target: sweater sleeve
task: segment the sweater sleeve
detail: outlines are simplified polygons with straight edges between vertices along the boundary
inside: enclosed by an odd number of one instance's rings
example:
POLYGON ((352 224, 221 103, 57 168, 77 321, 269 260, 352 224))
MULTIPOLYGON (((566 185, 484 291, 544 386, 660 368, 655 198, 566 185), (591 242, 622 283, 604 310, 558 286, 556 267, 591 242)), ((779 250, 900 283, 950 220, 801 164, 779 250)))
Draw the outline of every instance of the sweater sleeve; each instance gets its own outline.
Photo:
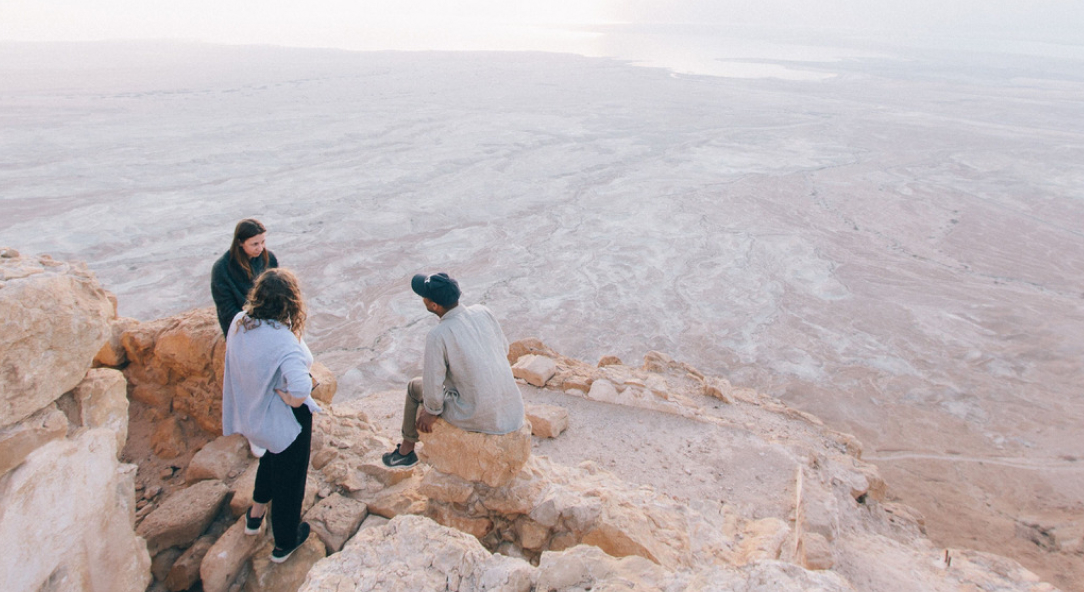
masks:
POLYGON ((448 369, 445 343, 436 331, 431 331, 427 336, 424 357, 423 380, 423 401, 425 410, 429 413, 435 415, 442 415, 444 408, 444 385, 448 369))
POLYGON ((309 397, 312 391, 312 381, 309 372, 309 367, 300 351, 287 354, 280 367, 286 391, 294 398, 303 399, 309 397))
POLYGON ((220 258, 214 265, 212 269, 211 288, 212 297, 216 307, 217 315, 223 334, 227 336, 230 322, 241 310, 241 305, 236 302, 235 290, 229 276, 227 266, 229 261, 225 258, 220 258))

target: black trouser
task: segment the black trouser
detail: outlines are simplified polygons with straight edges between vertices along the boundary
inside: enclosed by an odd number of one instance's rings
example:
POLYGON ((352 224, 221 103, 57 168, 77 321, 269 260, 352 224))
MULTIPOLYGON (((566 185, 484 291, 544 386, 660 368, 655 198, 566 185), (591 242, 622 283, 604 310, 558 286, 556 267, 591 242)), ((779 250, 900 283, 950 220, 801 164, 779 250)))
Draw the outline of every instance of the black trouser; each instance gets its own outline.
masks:
POLYGON ((289 549, 295 546, 298 527, 301 519, 301 511, 305 490, 310 451, 312 428, 312 415, 306 405, 291 409, 302 430, 294 441, 280 453, 266 452, 260 460, 256 476, 253 498, 254 502, 264 504, 274 501, 270 518, 276 546, 283 549, 289 549))

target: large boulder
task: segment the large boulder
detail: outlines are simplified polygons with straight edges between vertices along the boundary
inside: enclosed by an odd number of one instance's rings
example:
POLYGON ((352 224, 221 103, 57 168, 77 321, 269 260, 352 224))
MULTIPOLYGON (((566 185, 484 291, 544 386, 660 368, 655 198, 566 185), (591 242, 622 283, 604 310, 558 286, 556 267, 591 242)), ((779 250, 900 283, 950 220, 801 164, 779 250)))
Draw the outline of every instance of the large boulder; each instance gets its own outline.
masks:
POLYGON ((121 339, 129 364, 124 371, 133 387, 133 396, 150 405, 163 415, 170 412, 191 417, 201 429, 212 434, 221 434, 222 359, 224 359, 225 343, 213 308, 204 308, 186 312, 176 316, 136 325, 123 333, 121 339))
POLYGON ((229 436, 221 436, 208 443, 193 456, 185 473, 186 482, 191 483, 209 479, 226 480, 232 472, 242 469, 251 459, 249 444, 245 437, 239 434, 234 434, 229 436))
POLYGON ((127 441, 128 427, 128 412, 127 383, 122 373, 114 369, 98 368, 90 370, 73 392, 74 398, 78 404, 80 425, 87 428, 105 428, 111 430, 115 435, 119 452, 127 441))
POLYGON ((431 433, 419 435, 423 445, 418 455, 438 471, 453 474, 469 481, 481 482, 491 487, 499 487, 510 482, 523 467, 530 456, 531 444, 531 425, 526 420, 519 430, 504 435, 494 435, 463 431, 442 420, 437 420, 431 433))
POLYGON ((204 558, 216 540, 214 536, 204 535, 195 541, 173 564, 163 583, 172 592, 179 592, 190 589, 200 578, 200 566, 204 558))
POLYGON ((119 317, 110 321, 110 335, 107 341, 96 355, 93 361, 94 365, 100 367, 120 367, 127 363, 128 359, 121 340, 123 333, 138 325, 138 320, 125 317, 119 317))
POLYGON ((737 568, 718 566, 692 573, 685 571, 672 572, 640 557, 613 558, 590 546, 577 546, 565 551, 544 553, 539 564, 535 589, 553 592, 577 592, 585 590, 645 590, 699 592, 738 590, 745 592, 854 592, 853 588, 836 574, 810 572, 794 565, 773 561, 737 568))
POLYGON ((108 429, 91 429, 72 440, 63 439, 47 443, 29 455, 23 464, 8 474, 0 486, 0 572, 3 576, 3 589, 14 592, 31 592, 41 590, 84 590, 88 592, 142 592, 150 582, 150 559, 143 540, 133 535, 135 466, 118 464, 115 434, 108 429))
POLYGON ((537 387, 543 387, 555 375, 557 367, 555 362, 552 358, 542 355, 528 354, 520 357, 512 367, 513 376, 537 387))
POLYGON ((569 425, 569 414, 567 409, 556 405, 538 404, 532 405, 528 404, 526 408, 526 416, 532 427, 532 435, 544 438, 554 438, 561 434, 569 425))
POLYGON ((280 564, 273 563, 270 558, 275 542, 268 536, 263 546, 256 551, 251 558, 251 571, 246 578, 243 592, 296 592, 303 582, 313 565, 327 556, 327 550, 321 539, 313 534, 284 562, 280 564))
POLYGON ((214 543, 204 556, 200 566, 200 577, 204 592, 227 592, 241 574, 248 561, 269 536, 268 529, 263 529, 259 535, 245 535, 245 518, 241 517, 214 543))
MULTIPOLYGON (((213 435, 222 434, 221 406, 225 351, 225 344, 214 308, 209 307, 189 311, 172 317, 135 325, 123 332, 120 340, 129 363, 124 372, 132 386, 131 396, 149 405, 163 418, 171 413, 191 417, 202 430, 213 435)), ((312 373, 320 380, 320 385, 313 397, 327 405, 332 401, 337 385, 333 374, 319 362, 313 364, 312 373)), ((163 454, 174 454, 176 447, 163 447, 163 454)))
POLYGON ((207 480, 178 491, 168 498, 144 519, 139 526, 137 533, 146 539, 149 551, 153 555, 171 546, 187 546, 203 533, 217 514, 229 492, 229 488, 218 480, 207 480))
POLYGON ((307 512, 304 519, 310 524, 314 536, 322 540, 328 551, 333 553, 341 550, 348 539, 354 535, 367 514, 367 509, 364 503, 340 495, 336 493, 322 500, 307 512))
MULTIPOLYGON (((111 334, 109 322, 115 315, 114 306, 107 293, 82 263, 60 263, 46 256, 34 259, 15 255, 0 257, 0 429, 32 415, 75 387, 84 377, 94 357, 111 334)), ((5 254, 15 253, 6 249, 5 254)))
POLYGON ((65 414, 58 409, 54 403, 24 420, 0 430, 0 477, 15 468, 32 452, 50 441, 64 438, 69 428, 69 422, 65 414))
POLYGON ((418 592, 434 590, 481 590, 511 592, 526 592, 531 589, 532 567, 525 561, 488 553, 474 537, 442 526, 426 518, 414 516, 398 516, 382 527, 362 529, 342 551, 316 564, 298 592, 418 592))

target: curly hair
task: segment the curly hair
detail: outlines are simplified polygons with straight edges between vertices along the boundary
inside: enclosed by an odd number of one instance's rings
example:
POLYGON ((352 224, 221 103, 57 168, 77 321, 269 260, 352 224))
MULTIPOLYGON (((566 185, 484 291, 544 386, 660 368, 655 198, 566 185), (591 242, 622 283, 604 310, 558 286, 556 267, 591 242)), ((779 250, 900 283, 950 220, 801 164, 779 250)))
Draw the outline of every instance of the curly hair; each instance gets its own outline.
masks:
MULTIPOLYGON (((243 248, 243 243, 252 237, 257 236, 266 232, 266 227, 258 220, 249 218, 241 220, 235 227, 233 240, 231 244, 230 251, 231 258, 243 269, 250 279, 253 273, 248 257, 243 248)), ((269 252, 265 249, 259 257, 261 258, 265 267, 269 261, 269 252)))
POLYGON ((291 332, 300 338, 304 329, 307 316, 306 307, 302 297, 298 280, 292 272, 284 268, 267 269, 258 276, 248 296, 244 309, 246 315, 239 321, 246 331, 258 326, 264 321, 268 321, 280 323, 290 328, 291 332))

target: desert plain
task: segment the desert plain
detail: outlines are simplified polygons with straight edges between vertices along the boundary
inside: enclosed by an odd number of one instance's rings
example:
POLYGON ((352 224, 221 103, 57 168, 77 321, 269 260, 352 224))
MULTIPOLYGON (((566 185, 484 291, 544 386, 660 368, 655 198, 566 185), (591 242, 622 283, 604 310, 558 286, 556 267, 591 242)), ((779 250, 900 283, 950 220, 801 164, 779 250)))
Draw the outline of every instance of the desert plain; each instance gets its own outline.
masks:
MULTIPOLYGON (((319 360, 338 374, 340 399, 362 399, 397 388, 419 372, 425 332, 433 322, 408 287, 412 273, 447 271, 462 282, 465 303, 485 303, 500 317, 510 340, 536 336, 566 355, 591 361, 612 354, 631 364, 652 349, 798 406, 864 442, 864 459, 879 465, 894 497, 921 510, 934 542, 1011 556, 1064 590, 1084 590, 1084 154, 1084 70, 1076 59, 989 52, 952 52, 884 47, 860 57, 768 65, 814 73, 803 78, 696 76, 604 58, 529 52, 359 52, 132 42, 126 43, 0 45, 0 246, 85 262, 120 301, 120 313, 143 321, 210 304, 209 266, 226 250, 235 221, 251 215, 269 226, 268 245, 302 279, 311 314, 307 340, 319 360)), ((584 409, 580 419, 599 423, 593 440, 546 452, 572 463, 576 452, 616 467, 637 455, 604 451, 626 431, 608 413, 584 409)), ((678 494, 692 497, 698 481, 689 479, 678 494)))

